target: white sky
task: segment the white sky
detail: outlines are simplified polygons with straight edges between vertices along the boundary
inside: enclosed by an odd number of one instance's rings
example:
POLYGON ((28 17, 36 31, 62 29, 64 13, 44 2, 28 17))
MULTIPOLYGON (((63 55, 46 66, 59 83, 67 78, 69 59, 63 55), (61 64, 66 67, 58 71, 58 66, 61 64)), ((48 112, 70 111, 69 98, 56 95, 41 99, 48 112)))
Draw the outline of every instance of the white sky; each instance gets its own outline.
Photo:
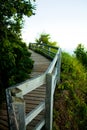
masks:
POLYGON ((24 28, 22 31, 22 35, 23 39, 27 44, 30 42, 34 42, 36 38, 38 38, 41 33, 44 32, 48 34, 50 34, 51 38, 52 41, 56 41, 60 47, 64 50, 69 51, 67 52, 72 52, 77 46, 80 43, 85 44, 83 45, 87 46, 87 0, 36 0, 36 14, 33 16, 29 18, 25 17, 25 21, 24 28))

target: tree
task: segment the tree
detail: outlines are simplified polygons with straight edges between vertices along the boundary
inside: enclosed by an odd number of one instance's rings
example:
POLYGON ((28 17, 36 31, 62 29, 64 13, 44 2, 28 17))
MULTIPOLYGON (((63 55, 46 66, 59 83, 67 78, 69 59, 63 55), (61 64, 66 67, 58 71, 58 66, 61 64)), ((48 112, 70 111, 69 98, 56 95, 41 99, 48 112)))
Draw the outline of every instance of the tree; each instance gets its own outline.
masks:
POLYGON ((23 16, 25 15, 29 17, 34 14, 35 7, 31 2, 30 0, 9 0, 3 1, 5 0, 0 0, 0 34, 4 34, 1 36, 4 37, 2 36, 6 37, 8 32, 7 30, 8 30, 15 33, 19 34, 21 30, 20 30, 22 27, 23 20, 23 16))
POLYGON ((82 44, 78 44, 78 45, 75 51, 74 52, 78 60, 86 67, 87 67, 87 52, 82 44))
POLYGON ((54 41, 53 43, 50 39, 51 39, 50 34, 49 34, 44 33, 40 34, 39 38, 35 40, 38 44, 43 43, 54 46, 58 45, 56 44, 58 43, 54 41))
POLYGON ((32 2, 29 0, 0 0, 0 36, 0 92, 2 93, 3 90, 11 85, 13 85, 19 82, 23 81, 28 78, 29 78, 29 73, 30 73, 33 66, 33 62, 30 58, 31 53, 28 50, 26 44, 22 42, 21 35, 21 30, 23 26, 23 17, 26 16, 30 17, 30 16, 34 15, 35 8, 34 4, 34 0, 32 0, 32 2))

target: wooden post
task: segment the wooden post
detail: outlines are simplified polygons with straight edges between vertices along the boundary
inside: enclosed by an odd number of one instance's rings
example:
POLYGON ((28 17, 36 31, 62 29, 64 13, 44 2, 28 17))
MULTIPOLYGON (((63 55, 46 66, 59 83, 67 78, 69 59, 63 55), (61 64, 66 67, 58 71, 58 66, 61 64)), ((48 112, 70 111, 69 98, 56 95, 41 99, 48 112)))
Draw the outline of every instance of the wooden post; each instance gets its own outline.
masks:
POLYGON ((6 96, 7 104, 8 116, 9 126, 9 130, 18 130, 18 126, 15 115, 13 110, 12 101, 11 93, 9 89, 6 89, 6 96))
POLYGON ((57 63, 57 71, 58 75, 57 76, 58 78, 57 83, 61 82, 60 81, 60 73, 61 69, 60 71, 61 67, 61 50, 59 50, 57 63))
POLYGON ((21 98, 16 97, 12 100, 14 100, 12 106, 13 104, 13 109, 15 113, 16 118, 18 126, 18 130, 26 130, 25 121, 25 103, 23 99, 21 98))
POLYGON ((48 53, 50 57, 50 53, 51 49, 52 48, 48 47, 48 53))
POLYGON ((8 113, 9 127, 10 130, 26 130, 25 121, 25 104, 23 98, 21 94, 21 90, 18 90, 18 88, 16 92, 16 89, 12 88, 10 89, 9 87, 7 90, 6 88, 6 93, 7 105, 8 113), (14 93, 10 92, 13 90, 14 93), (17 94, 17 96, 14 95, 17 94))
POLYGON ((46 102, 45 115, 45 126, 46 130, 52 130, 53 116, 53 79, 52 74, 47 74, 46 79, 46 99, 45 104, 46 102))

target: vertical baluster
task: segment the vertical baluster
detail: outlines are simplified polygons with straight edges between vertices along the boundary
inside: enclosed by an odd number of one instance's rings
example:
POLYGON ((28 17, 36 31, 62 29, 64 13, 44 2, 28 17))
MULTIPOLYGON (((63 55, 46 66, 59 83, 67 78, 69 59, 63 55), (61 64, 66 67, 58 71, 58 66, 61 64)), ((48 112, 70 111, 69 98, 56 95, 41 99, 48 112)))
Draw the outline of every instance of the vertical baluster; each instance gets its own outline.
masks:
POLYGON ((46 106, 45 111, 46 109, 45 114, 45 123, 46 121, 45 126, 46 130, 52 130, 53 116, 53 90, 54 86, 53 88, 54 83, 53 85, 54 81, 52 74, 47 74, 46 79, 46 99, 45 104, 46 102, 46 106))

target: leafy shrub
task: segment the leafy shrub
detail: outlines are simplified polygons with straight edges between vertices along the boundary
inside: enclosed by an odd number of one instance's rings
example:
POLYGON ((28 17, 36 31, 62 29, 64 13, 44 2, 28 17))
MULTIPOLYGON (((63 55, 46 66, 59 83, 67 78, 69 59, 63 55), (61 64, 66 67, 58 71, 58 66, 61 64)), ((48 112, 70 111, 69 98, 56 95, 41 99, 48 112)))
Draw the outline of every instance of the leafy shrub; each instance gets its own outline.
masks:
POLYGON ((61 82, 57 87, 55 93, 54 113, 54 128, 52 129, 61 130, 86 130, 87 128, 87 104, 86 100, 87 90, 87 73, 86 73, 84 68, 80 62, 75 58, 71 56, 67 53, 63 52, 62 56, 61 73, 61 82))
POLYGON ((30 59, 31 54, 28 50, 28 49, 25 43, 21 42, 21 40, 15 39, 12 44, 10 41, 6 40, 3 41, 3 44, 0 44, 0 62, 1 60, 0 67, 0 101, 1 101, 5 98, 4 93, 5 89, 12 85, 19 83, 29 78, 30 77, 29 73, 30 75, 33 66, 33 62, 31 58, 30 59))
POLYGON ((75 51, 74 52, 77 59, 87 68, 87 51, 82 44, 78 44, 78 45, 75 51))

